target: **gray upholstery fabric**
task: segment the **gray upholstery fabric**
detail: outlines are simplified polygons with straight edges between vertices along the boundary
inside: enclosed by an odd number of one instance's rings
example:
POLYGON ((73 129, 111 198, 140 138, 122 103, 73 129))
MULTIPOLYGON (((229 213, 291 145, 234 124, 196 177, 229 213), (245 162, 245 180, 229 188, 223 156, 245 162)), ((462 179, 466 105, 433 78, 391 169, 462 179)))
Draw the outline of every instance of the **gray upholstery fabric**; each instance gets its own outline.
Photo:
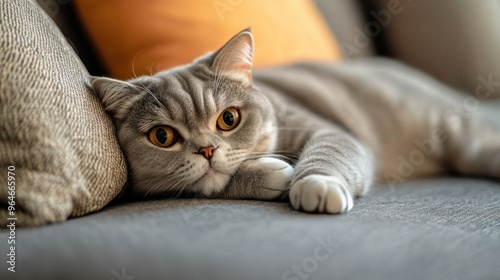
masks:
MULTIPOLYGON (((431 0, 414 1, 410 0, 401 0, 402 11, 393 17, 382 31, 384 42, 388 49, 390 55, 430 74, 448 84, 472 93, 478 90, 482 92, 491 91, 494 96, 500 97, 500 0, 477 1, 431 0), (489 87, 485 85, 484 81, 495 81, 489 87)), ((379 12, 386 9, 390 2, 395 0, 377 0, 374 11, 379 12)))
POLYGON ((136 202, 109 207, 98 213, 70 220, 64 223, 29 229, 17 229, 18 251, 16 274, 6 271, 5 266, 7 233, 5 229, 0 230, 0 260, 2 264, 0 279, 117 279, 114 273, 136 276, 135 280, 148 279, 240 279, 301 279, 293 273, 283 276, 294 265, 303 267, 301 271, 312 279, 497 279, 500 272, 500 183, 478 179, 464 178, 438 178, 406 182, 393 188, 377 187, 367 196, 358 200, 352 211, 344 215, 321 215, 296 212, 286 203, 230 200, 167 200, 136 202), (328 249, 320 249, 329 242, 328 249))
POLYGON ((50 18, 34 2, 26 0, 0 1, 0 185, 0 225, 7 225, 7 167, 11 165, 15 167, 16 180, 15 207, 15 215, 18 225, 30 226, 65 220, 69 216, 76 216, 99 210, 120 192, 126 180, 126 168, 124 159, 114 134, 114 129, 111 121, 105 113, 96 97, 84 86, 89 74, 50 18))

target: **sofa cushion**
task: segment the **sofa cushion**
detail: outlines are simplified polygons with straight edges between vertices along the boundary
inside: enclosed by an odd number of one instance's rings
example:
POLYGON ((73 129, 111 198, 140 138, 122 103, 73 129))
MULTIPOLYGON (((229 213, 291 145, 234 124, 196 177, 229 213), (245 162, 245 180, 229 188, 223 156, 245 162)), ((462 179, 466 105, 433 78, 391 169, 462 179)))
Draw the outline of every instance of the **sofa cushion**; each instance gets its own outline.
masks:
POLYGON ((115 136, 112 122, 105 113, 98 100, 85 85, 88 74, 78 58, 50 18, 33 1, 21 0, 17 1, 0 1, 0 169, 0 225, 5 225, 8 217, 17 217, 17 225, 31 226, 64 220, 71 216, 78 216, 100 209, 118 194, 123 187, 126 179, 126 165, 115 136), (7 184, 7 170, 10 165, 15 175, 15 197, 8 193, 7 184), (14 215, 8 213, 7 207, 10 200, 16 201, 14 215))
POLYGON ((74 2, 88 32, 111 75, 118 78, 129 79, 136 75, 146 74, 188 63, 199 56, 217 49, 238 32, 250 26, 255 37, 256 48, 254 62, 255 67, 279 65, 302 60, 332 60, 341 58, 341 53, 325 22, 311 0, 300 0, 292 1, 284 0, 270 1, 264 0, 246 1, 238 0, 196 1, 174 0, 151 0, 144 6, 144 1, 136 0, 123 1, 117 0, 78 0, 74 2))
MULTIPOLYGON (((59 224, 33 229, 21 229, 16 232, 21 245, 17 251, 19 268, 15 275, 4 269, 0 270, 0 279, 149 279, 187 279, 247 280, 254 279, 384 279, 450 279, 498 279, 500 251, 500 186, 498 182, 466 178, 438 178, 401 183, 392 188, 385 186, 376 187, 365 197, 356 201, 353 210, 344 215, 328 215, 310 214, 296 211, 287 203, 227 200, 200 200, 188 199, 145 201, 114 205, 98 213, 59 224)), ((0 240, 5 240, 9 232, 4 228, 0 233, 0 240)))

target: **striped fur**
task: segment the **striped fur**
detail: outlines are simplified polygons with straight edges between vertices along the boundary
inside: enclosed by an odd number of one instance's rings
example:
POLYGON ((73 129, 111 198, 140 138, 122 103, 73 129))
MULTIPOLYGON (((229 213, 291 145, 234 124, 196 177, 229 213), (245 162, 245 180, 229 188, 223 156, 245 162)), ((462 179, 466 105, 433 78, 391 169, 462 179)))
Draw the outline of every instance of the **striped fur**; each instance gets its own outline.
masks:
POLYGON ((253 40, 249 30, 243 30, 217 52, 207 55, 188 65, 125 82, 106 78, 94 78, 91 84, 107 110, 114 118, 120 143, 128 161, 132 185, 135 192, 144 196, 168 193, 176 195, 187 194, 204 197, 270 199, 289 197, 294 208, 312 212, 342 213, 352 208, 354 197, 365 194, 374 180, 385 180, 390 184, 416 176, 437 174, 451 169, 470 174, 499 177, 500 171, 500 129, 487 126, 473 115, 447 115, 447 110, 466 97, 420 74, 394 62, 382 60, 345 64, 301 64, 282 68, 256 71, 252 77, 250 70, 253 53, 253 40), (180 133, 182 140, 169 148, 159 148, 150 142, 147 135, 152 128, 159 125, 169 125, 180 133), (228 107, 240 108, 242 121, 234 131, 224 132, 216 128, 216 120, 220 113, 228 107), (218 147, 210 160, 196 153, 199 149, 210 145, 218 147), (450 116, 460 121, 458 126, 450 121, 450 116), (424 157, 414 164, 415 155, 424 157), (414 166, 405 165, 404 158, 414 166), (441 134, 435 137, 437 128, 441 134), (436 137, 440 141, 429 142, 436 137))

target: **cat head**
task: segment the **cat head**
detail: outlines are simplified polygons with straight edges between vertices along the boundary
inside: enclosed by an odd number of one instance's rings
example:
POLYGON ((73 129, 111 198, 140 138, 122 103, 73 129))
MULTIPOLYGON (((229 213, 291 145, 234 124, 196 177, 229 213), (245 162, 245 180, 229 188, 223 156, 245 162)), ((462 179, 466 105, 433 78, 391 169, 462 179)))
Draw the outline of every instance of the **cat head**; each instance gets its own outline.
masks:
POLYGON ((222 191, 242 162, 260 153, 272 151, 276 141, 276 122, 270 101, 252 83, 253 36, 248 28, 237 34, 215 53, 204 56, 196 60, 191 64, 164 71, 152 76, 145 76, 127 81, 98 77, 92 78, 92 87, 116 125, 118 138, 129 165, 130 178, 134 192, 145 196, 163 193, 191 193, 209 196, 222 191))

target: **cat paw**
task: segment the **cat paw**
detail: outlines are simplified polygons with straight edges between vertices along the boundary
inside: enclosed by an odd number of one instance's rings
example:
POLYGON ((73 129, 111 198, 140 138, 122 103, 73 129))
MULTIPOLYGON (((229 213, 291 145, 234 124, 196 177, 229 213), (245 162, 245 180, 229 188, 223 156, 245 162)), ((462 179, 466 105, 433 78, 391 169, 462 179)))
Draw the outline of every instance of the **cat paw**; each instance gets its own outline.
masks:
POLYGON ((288 186, 292 178, 294 170, 292 166, 286 162, 275 158, 268 157, 258 158, 255 163, 268 172, 267 174, 266 183, 269 198, 275 198, 281 195, 285 192, 289 190, 288 186))
POLYGON ((345 183, 336 177, 320 175, 309 175, 298 181, 291 188, 289 195, 292 206, 298 210, 302 209, 303 211, 310 212, 331 213, 333 214, 346 212, 353 208, 353 199, 345 183))

